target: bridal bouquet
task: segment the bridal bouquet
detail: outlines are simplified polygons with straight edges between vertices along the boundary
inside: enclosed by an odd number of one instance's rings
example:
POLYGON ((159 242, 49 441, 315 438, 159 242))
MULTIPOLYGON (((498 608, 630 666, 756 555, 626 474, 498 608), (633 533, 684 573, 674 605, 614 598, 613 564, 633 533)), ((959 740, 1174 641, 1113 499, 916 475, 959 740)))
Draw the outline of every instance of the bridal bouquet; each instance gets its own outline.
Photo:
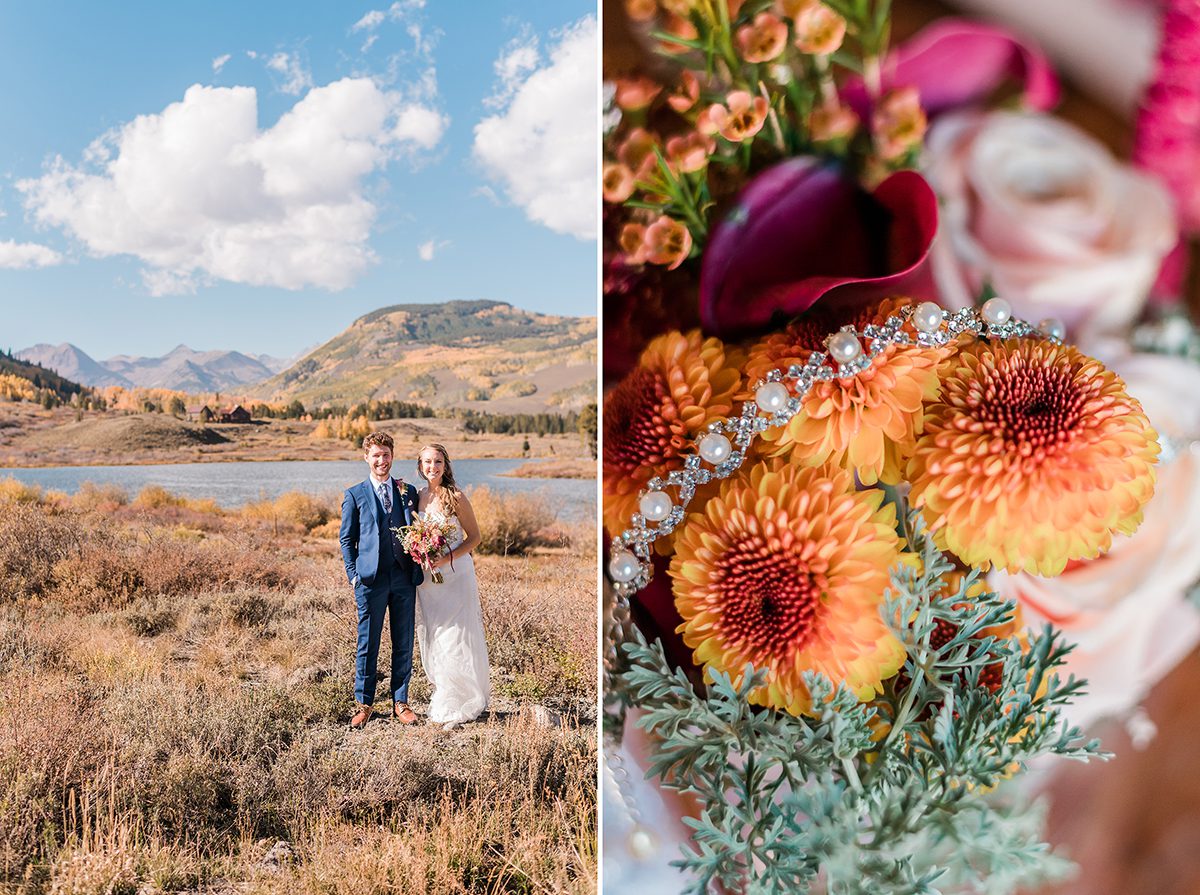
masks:
POLYGON ((411 525, 394 529, 404 550, 412 557, 414 561, 429 573, 431 583, 437 584, 444 583, 444 577, 440 570, 432 567, 432 560, 451 551, 449 537, 454 531, 454 524, 447 522, 436 522, 426 518, 416 518, 411 525))
MULTIPOLYGON (((694 800, 691 843, 679 862, 702 893, 715 883, 733 892, 1006 892, 1060 875, 1068 867, 1040 842, 1040 817, 1001 785, 1042 754, 1083 759, 1103 754, 1081 731, 1084 682, 1072 675, 1072 645, 1050 622, 1095 623, 1100 606, 1075 606, 1053 583, 1132 554, 1144 515, 1154 516, 1157 467, 1180 456, 1117 371, 1144 368, 1123 336, 1137 317, 1178 234, 1168 196, 1155 179, 1119 164, 1089 138, 1047 115, 1058 86, 1045 57, 1006 32, 961 21, 941 22, 890 50, 888 4, 879 0, 628 0, 625 12, 649 47, 673 60, 673 85, 631 75, 615 79, 605 141, 605 295, 604 522, 609 535, 605 729, 611 756, 631 708, 652 744, 648 770, 661 786, 694 800)), ((1151 677, 1128 672, 1122 707, 1137 701, 1151 677)), ((1172 656, 1200 636, 1195 623, 1182 622, 1172 656)), ((1141 651, 1148 642, 1136 625, 1125 634, 1141 651)), ((1142 557, 1169 550, 1157 534, 1142 557)), ((1182 587, 1168 611, 1183 610, 1182 587)))

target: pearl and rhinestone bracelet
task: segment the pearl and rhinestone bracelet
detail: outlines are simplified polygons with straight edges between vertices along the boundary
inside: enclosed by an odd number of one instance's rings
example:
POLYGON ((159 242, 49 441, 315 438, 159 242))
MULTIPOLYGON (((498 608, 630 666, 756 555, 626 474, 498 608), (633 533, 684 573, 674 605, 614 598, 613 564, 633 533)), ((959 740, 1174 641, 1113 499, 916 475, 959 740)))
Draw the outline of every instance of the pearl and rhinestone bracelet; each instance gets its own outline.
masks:
POLYGON ((619 641, 619 630, 628 620, 628 598, 648 585, 651 573, 652 542, 671 533, 680 525, 697 486, 732 475, 744 462, 746 451, 758 434, 787 424, 801 409, 802 401, 815 383, 851 378, 870 367, 872 360, 892 345, 934 347, 945 345, 966 333, 997 339, 1038 336, 1060 344, 1066 331, 1061 321, 1047 317, 1035 326, 1013 316, 1010 303, 999 297, 988 300, 978 309, 970 308, 948 313, 932 301, 904 307, 880 324, 869 324, 860 331, 850 324, 825 338, 826 353, 814 352, 804 364, 770 371, 755 384, 754 400, 744 402, 739 415, 713 422, 681 451, 685 468, 649 480, 639 496, 639 512, 632 517, 629 528, 613 538, 607 571, 616 599, 610 632, 619 641), (916 337, 903 329, 911 321, 916 337))

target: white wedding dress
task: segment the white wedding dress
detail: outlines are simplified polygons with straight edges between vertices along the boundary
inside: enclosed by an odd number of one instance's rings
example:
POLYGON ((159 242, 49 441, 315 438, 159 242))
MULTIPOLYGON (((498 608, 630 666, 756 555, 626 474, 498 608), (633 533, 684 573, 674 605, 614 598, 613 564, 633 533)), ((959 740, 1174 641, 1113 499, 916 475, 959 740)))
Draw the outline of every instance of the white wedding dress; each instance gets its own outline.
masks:
MULTIPOLYGON (((433 689, 427 718, 434 723, 462 723, 473 720, 487 708, 490 694, 489 664, 483 628, 478 586, 472 557, 468 555, 455 559, 453 568, 447 563, 439 567, 444 577, 444 583, 434 584, 427 570, 424 583, 417 588, 419 613, 416 631, 423 669, 433 689)), ((446 518, 435 509, 421 514, 423 518, 452 522, 455 530, 450 536, 452 549, 462 543, 465 536, 456 515, 446 518)))

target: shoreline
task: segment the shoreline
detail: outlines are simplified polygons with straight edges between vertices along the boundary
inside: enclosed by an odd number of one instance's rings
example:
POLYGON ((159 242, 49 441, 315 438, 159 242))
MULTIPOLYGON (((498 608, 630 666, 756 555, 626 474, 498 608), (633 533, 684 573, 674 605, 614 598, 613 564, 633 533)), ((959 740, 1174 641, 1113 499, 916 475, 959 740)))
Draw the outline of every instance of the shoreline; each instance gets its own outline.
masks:
MULTIPOLYGON (((358 462, 363 459, 357 452, 343 457, 265 457, 237 456, 193 457, 175 460, 163 458, 132 458, 122 462, 103 461, 99 462, 88 462, 84 461, 69 463, 44 462, 28 463, 6 463, 0 466, 0 472, 30 469, 81 468, 119 468, 133 466, 164 466, 233 463, 277 462, 358 462)), ((556 463, 553 457, 532 459, 520 456, 489 454, 480 455, 456 454, 454 460, 502 460, 523 461, 529 465, 540 463, 556 463)), ((524 476, 517 469, 502 475, 513 477, 554 478, 591 478, 595 476, 524 476)))

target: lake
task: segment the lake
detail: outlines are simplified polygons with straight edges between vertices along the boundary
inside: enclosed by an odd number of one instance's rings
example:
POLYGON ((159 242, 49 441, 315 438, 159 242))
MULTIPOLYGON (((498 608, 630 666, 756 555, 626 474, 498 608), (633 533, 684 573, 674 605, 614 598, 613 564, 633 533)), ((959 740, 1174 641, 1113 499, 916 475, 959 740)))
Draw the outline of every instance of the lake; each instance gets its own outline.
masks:
MULTIPOLYGON (((189 498, 210 498, 224 508, 233 509, 255 500, 273 499, 286 492, 295 491, 339 497, 345 488, 366 478, 368 468, 362 461, 265 461, 113 466, 22 468, 0 468, 0 478, 10 477, 51 490, 73 493, 85 482, 116 485, 126 490, 131 498, 145 486, 156 485, 189 498)), ((502 475, 529 461, 517 459, 460 459, 453 462, 456 479, 465 490, 481 485, 507 493, 544 493, 563 521, 595 518, 596 507, 596 480, 519 478, 502 475)), ((397 463, 392 473, 419 487, 424 484, 408 464, 397 463)))

